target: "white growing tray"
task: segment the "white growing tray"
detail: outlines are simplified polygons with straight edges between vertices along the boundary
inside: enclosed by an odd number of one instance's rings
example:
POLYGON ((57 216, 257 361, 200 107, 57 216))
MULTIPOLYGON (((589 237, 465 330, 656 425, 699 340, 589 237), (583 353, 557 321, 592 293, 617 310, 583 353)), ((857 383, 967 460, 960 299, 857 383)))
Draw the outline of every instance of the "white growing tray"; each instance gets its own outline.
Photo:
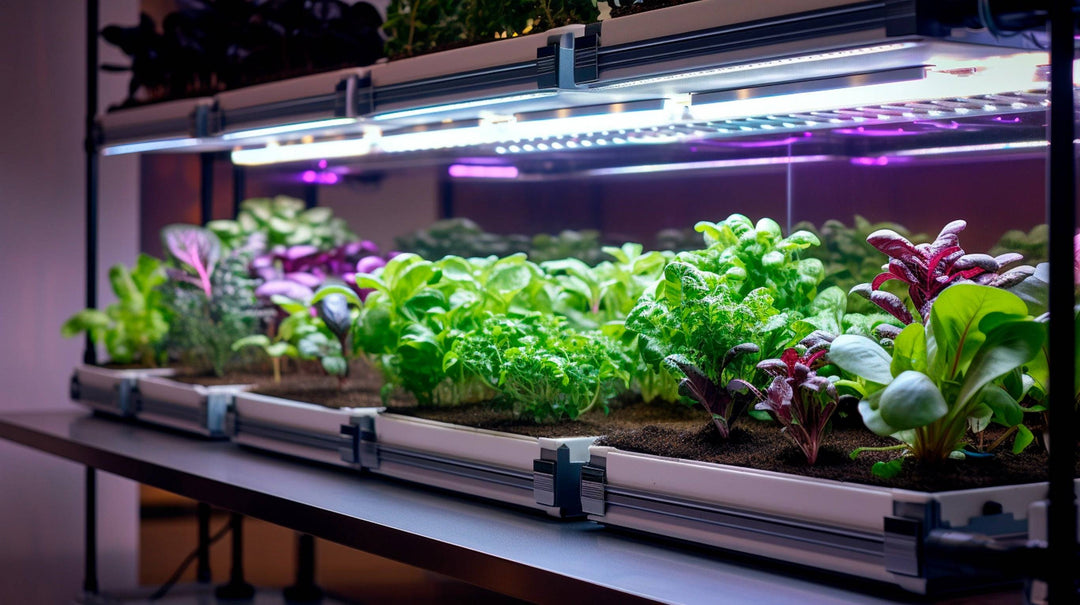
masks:
POLYGON ((595 439, 591 437, 559 438, 537 438, 474 428, 389 413, 382 413, 359 423, 356 460, 365 468, 373 472, 432 486, 544 511, 554 517, 578 514, 578 474, 588 455, 588 447, 595 439))
POLYGON ((173 374, 175 370, 168 368, 140 369, 113 369, 88 365, 80 365, 75 368, 70 385, 70 393, 72 401, 95 410, 118 416, 130 417, 136 414, 136 403, 137 381, 140 377, 159 376, 167 376, 173 374))
POLYGON ((932 530, 951 529, 1010 539, 1026 537, 1028 505, 1047 496, 1046 482, 943 492, 921 492, 855 484, 731 466, 627 452, 604 446, 591 446, 589 463, 582 472, 582 507, 592 520, 615 526, 889 583, 920 594, 958 586, 947 570, 936 569, 926 563, 923 542, 932 530))
POLYGON ((318 462, 353 468, 358 467, 343 458, 343 450, 351 448, 352 440, 341 433, 342 426, 353 426, 361 418, 374 416, 380 408, 345 408, 337 409, 281 398, 245 392, 236 393, 229 431, 232 440, 240 444, 318 462))
POLYGON ((222 438, 227 437, 227 417, 232 408, 235 395, 247 389, 250 385, 222 385, 206 386, 181 382, 162 376, 140 376, 137 381, 136 417, 147 422, 171 427, 209 437, 222 438))

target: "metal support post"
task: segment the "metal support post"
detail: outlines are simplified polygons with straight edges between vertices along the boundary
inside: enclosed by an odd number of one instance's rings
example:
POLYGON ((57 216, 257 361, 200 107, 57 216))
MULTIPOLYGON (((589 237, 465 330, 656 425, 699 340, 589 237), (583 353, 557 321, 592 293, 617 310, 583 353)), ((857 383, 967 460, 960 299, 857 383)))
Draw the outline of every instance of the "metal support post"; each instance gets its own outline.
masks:
POLYGON ((1051 83, 1048 134, 1050 143, 1048 170, 1047 219, 1050 231, 1049 256, 1052 260, 1050 270, 1048 359, 1050 364, 1050 499, 1048 515, 1049 543, 1049 560, 1060 563, 1051 567, 1048 582, 1050 602, 1054 604, 1075 603, 1077 568, 1065 562, 1076 561, 1077 535, 1076 503, 1074 487, 1076 443, 1076 405, 1074 395, 1075 318, 1074 265, 1068 261, 1073 257, 1076 220, 1073 71, 1075 25, 1072 2, 1051 2, 1050 17, 1051 45, 1051 83))
POLYGON ((214 593, 219 599, 248 600, 253 598, 255 591, 253 586, 245 581, 243 566, 243 536, 242 532, 243 516, 237 513, 231 513, 230 520, 232 539, 231 560, 230 579, 228 583, 217 588, 214 593))
POLYGON ((97 529, 96 518, 96 470, 88 465, 85 469, 85 513, 84 576, 83 591, 89 594, 97 594, 99 590, 97 575, 96 540, 97 529))
POLYGON ((242 166, 234 164, 232 169, 233 181, 233 210, 232 215, 234 219, 239 213, 242 203, 246 196, 246 169, 242 166))
POLYGON ((315 541, 313 536, 309 534, 298 534, 298 545, 296 575, 295 584, 284 589, 285 599, 290 602, 302 602, 306 603, 319 602, 323 597, 323 591, 315 584, 315 541))
MULTIPOLYGON (((98 0, 87 0, 86 49, 86 109, 84 149, 85 155, 85 224, 86 263, 85 270, 86 308, 94 308, 97 304, 97 267, 98 193, 98 158, 95 137, 95 121, 98 105, 98 84, 97 80, 98 58, 98 36, 99 4, 98 0)), ((89 330, 87 331, 83 359, 84 363, 92 365, 97 363, 96 348, 89 330)))
POLYGON ((210 544, 210 525, 211 509, 209 505, 200 501, 197 505, 198 534, 197 557, 197 565, 196 578, 199 583, 209 583, 212 576, 210 566, 209 548, 210 544))
POLYGON ((209 152, 199 153, 200 167, 200 221, 202 225, 206 225, 210 220, 213 220, 213 178, 215 154, 209 152))

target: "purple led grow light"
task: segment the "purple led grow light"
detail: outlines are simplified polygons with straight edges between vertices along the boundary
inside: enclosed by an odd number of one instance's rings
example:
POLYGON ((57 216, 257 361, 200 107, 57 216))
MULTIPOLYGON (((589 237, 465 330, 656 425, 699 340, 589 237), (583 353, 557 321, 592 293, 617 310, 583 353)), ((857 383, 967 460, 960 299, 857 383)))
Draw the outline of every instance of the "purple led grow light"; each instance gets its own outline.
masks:
POLYGON ((454 164, 449 166, 448 172, 451 177, 458 178, 512 179, 518 178, 519 173, 518 169, 514 166, 475 165, 467 164, 454 164))

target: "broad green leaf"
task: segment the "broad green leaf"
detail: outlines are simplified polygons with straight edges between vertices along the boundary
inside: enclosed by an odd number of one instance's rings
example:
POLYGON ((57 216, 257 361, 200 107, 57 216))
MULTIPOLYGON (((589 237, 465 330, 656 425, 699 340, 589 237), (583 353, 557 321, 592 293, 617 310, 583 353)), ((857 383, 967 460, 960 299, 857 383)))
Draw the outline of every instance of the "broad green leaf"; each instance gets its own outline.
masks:
POLYGON ((888 436, 897 432, 896 428, 890 425, 881 417, 880 406, 880 400, 883 393, 883 389, 875 392, 860 401, 858 405, 858 409, 866 427, 876 434, 883 436, 888 436))
POLYGON ((330 375, 343 376, 347 374, 348 364, 344 357, 335 355, 321 357, 321 364, 325 371, 330 375))
POLYGON ((268 336, 261 334, 251 335, 236 340, 231 346, 232 350, 236 351, 249 346, 255 346, 265 348, 269 346, 271 342, 268 336))
POLYGON ((519 291, 528 286, 533 274, 525 264, 509 264, 495 267, 490 278, 487 283, 487 288, 503 295, 519 291))
POLYGON ((331 294, 337 294, 345 297, 347 302, 357 307, 362 307, 362 302, 357 294, 350 288, 346 286, 334 284, 321 286, 315 293, 309 304, 313 306, 331 294))
POLYGON ((986 429, 989 425, 994 415, 994 411, 987 405, 980 403, 973 408, 967 419, 969 429, 974 433, 978 433, 986 429))
POLYGON ((894 379, 890 370, 891 359, 888 353, 879 345, 866 337, 850 335, 841 335, 834 340, 829 350, 829 359, 842 369, 872 382, 884 385, 889 384, 894 379))
POLYGON ((300 219, 311 224, 325 223, 331 219, 333 212, 331 208, 323 206, 308 209, 300 214, 300 219))
POLYGON ((267 354, 272 357, 280 357, 284 356, 293 357, 298 357, 298 351, 296 347, 286 342, 277 342, 265 348, 267 354))
POLYGON ((433 264, 426 262, 413 264, 402 271, 393 281, 389 281, 391 295, 394 301, 405 301, 423 287, 438 280, 442 273, 433 264))
POLYGON ((904 328, 894 341, 891 364, 890 368, 893 375, 897 376, 902 372, 910 370, 925 373, 927 368, 927 358, 925 332, 922 323, 913 323, 904 328))
POLYGON ((80 333, 88 331, 92 333, 97 330, 105 329, 110 325, 111 321, 107 314, 101 311, 94 309, 85 309, 70 317, 61 327, 61 333, 62 337, 67 338, 73 337, 80 333))
POLYGON ((112 288, 124 310, 131 313, 140 314, 145 311, 145 298, 143 294, 136 286, 128 269, 120 264, 111 267, 109 271, 109 278, 112 288))
POLYGON ((984 342, 971 362, 954 405, 961 409, 978 391, 993 380, 1022 365, 1036 356, 1039 352, 1045 338, 1045 324, 1025 319, 997 325, 984 337, 984 342))
POLYGON ((898 476, 902 471, 903 459, 895 459, 887 462, 878 461, 873 464, 871 468, 871 473, 875 476, 885 479, 889 479, 898 476))
POLYGON ((473 273, 473 269, 469 262, 463 258, 451 255, 443 258, 438 264, 442 270, 444 279, 459 282, 469 282, 474 281, 473 273))
POLYGON ((945 416, 949 412, 949 407, 938 388, 928 376, 919 372, 905 371, 897 376, 882 392, 878 407, 883 421, 899 430, 911 429, 924 426, 945 416))
POLYGON ((1022 318, 1027 316, 1027 308, 1019 298, 1004 290, 987 286, 971 284, 959 284, 947 288, 934 303, 929 322, 927 336, 927 350, 928 374, 938 380, 952 380, 968 372, 968 368, 987 336, 980 330, 980 322, 990 313, 1003 313, 1022 318))
POLYGON ((1012 449, 1012 453, 1019 454, 1034 441, 1034 435, 1027 427, 1020 423, 1017 427, 1017 432, 1012 449))
POLYGON ((1024 409, 1003 389, 991 383, 984 388, 975 399, 977 407, 984 405, 991 409, 997 421, 1003 425, 1009 427, 1017 425, 1023 422, 1024 409))
POLYGON ((357 274, 355 278, 357 287, 361 289, 366 289, 377 290, 385 293, 389 293, 389 290, 384 281, 375 275, 357 274))
POLYGON ((284 296, 275 294, 271 296, 271 302, 287 313, 292 314, 299 312, 305 312, 308 310, 308 306, 303 303, 284 296))

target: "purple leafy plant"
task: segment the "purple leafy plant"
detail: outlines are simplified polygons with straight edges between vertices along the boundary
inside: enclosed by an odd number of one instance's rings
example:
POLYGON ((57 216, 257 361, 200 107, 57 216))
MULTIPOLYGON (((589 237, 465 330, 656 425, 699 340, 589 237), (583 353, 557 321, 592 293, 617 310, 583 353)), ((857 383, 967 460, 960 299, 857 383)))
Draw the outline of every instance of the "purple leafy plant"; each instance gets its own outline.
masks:
POLYGON ((193 225, 176 224, 165 227, 162 231, 163 242, 170 255, 184 268, 184 276, 174 275, 174 277, 184 277, 200 286, 208 298, 212 298, 211 276, 221 256, 221 244, 217 236, 208 230, 193 225), (195 275, 192 280, 189 271, 194 271, 195 275))
MULTIPOLYGON (((310 300, 315 291, 329 280, 340 280, 356 291, 355 275, 373 270, 385 264, 385 260, 379 256, 377 247, 370 241, 348 243, 330 250, 319 250, 316 246, 298 245, 289 247, 279 246, 253 259, 250 269, 252 274, 265 281, 256 289, 256 295, 265 298, 275 295, 280 295, 300 301, 310 300)), ((366 293, 358 291, 361 297, 366 293)))
POLYGON ((959 245, 958 234, 967 226, 964 220, 956 220, 947 224, 933 242, 916 245, 894 231, 887 229, 875 231, 867 238, 867 242, 889 257, 889 262, 872 282, 855 286, 850 292, 861 295, 906 324, 914 323, 915 319, 901 298, 879 288, 888 280, 899 280, 908 285, 908 293, 923 323, 928 319, 933 302, 944 289, 956 283, 967 282, 1004 288, 1016 285, 1034 272, 1031 266, 1021 266, 1005 271, 1007 267, 1021 261, 1022 255, 1009 252, 995 257, 985 254, 967 254, 959 245))
POLYGON ((788 348, 782 353, 781 358, 762 361, 757 368, 774 377, 764 394, 751 387, 760 400, 755 406, 756 410, 766 411, 783 426, 782 432, 799 447, 810 465, 815 464, 822 439, 827 432, 831 418, 839 406, 839 396, 835 387, 827 378, 817 375, 816 369, 824 363, 825 348, 812 347, 802 354, 796 348, 788 348))
MULTIPOLYGON (((722 386, 712 380, 686 357, 682 355, 670 355, 664 360, 668 366, 681 372, 685 377, 679 382, 679 394, 701 404, 710 414, 721 437, 727 439, 730 434, 731 427, 747 408, 752 401, 749 395, 754 389, 750 384, 740 379, 732 379, 722 386)), ((728 350, 718 370, 717 375, 722 383, 725 370, 738 358, 747 354, 759 352, 759 348, 751 343, 745 343, 728 350)))

